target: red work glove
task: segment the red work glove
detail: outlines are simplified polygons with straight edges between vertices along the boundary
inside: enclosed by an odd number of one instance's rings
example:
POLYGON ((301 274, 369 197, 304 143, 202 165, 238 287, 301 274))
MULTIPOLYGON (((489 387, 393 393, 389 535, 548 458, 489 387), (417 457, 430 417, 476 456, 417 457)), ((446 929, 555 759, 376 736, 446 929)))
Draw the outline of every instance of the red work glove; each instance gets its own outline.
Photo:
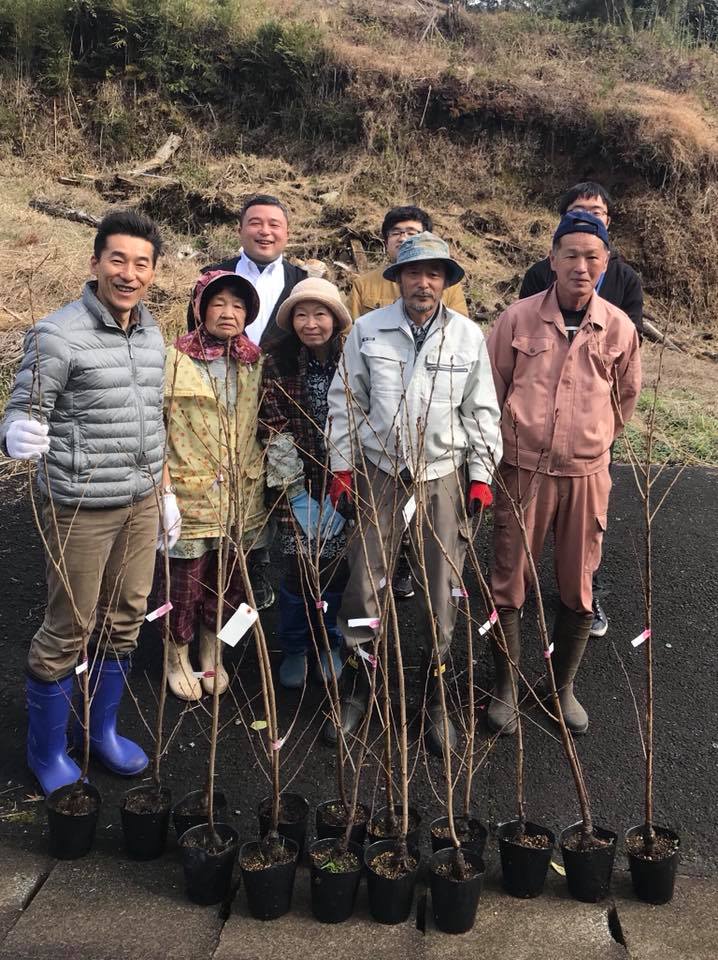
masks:
POLYGON ((335 472, 329 487, 329 496, 333 506, 337 508, 339 502, 343 497, 350 502, 353 486, 353 472, 348 470, 335 472))
POLYGON ((487 483, 476 481, 471 481, 468 494, 468 512, 471 517, 481 510, 490 507, 493 502, 493 497, 491 489, 487 483))

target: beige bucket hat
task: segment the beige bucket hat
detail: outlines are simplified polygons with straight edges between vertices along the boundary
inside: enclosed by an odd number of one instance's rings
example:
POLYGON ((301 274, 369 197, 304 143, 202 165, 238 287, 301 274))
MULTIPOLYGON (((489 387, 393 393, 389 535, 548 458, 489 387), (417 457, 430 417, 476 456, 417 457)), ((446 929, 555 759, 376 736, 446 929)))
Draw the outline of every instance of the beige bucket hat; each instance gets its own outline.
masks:
POLYGON ((291 331, 291 316, 293 308, 300 302, 310 300, 320 302, 331 311, 337 320, 340 333, 346 333, 351 329, 352 323, 351 315, 342 300, 340 292, 336 286, 328 280, 316 277, 309 277, 296 284, 288 298, 279 307, 276 318, 277 325, 283 330, 291 331))

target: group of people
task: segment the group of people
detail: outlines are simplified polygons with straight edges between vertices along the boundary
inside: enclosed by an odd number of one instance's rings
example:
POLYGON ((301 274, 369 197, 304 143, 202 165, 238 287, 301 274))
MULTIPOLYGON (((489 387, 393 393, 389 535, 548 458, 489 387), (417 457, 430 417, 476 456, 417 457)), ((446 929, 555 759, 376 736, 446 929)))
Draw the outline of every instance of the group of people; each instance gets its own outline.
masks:
POLYGON ((494 507, 494 558, 490 585, 504 636, 492 640, 496 673, 487 721, 494 732, 510 735, 516 727, 511 685, 519 662, 521 613, 530 578, 516 504, 534 557, 553 529, 560 607, 555 620, 553 665, 566 722, 575 733, 586 731, 589 720, 572 687, 590 635, 604 634, 608 624, 594 588, 606 525, 611 445, 633 412, 640 387, 641 292, 639 279, 609 245, 610 199, 599 183, 581 183, 563 197, 549 258, 528 270, 519 300, 500 315, 487 339, 469 313, 461 288, 464 271, 418 207, 392 208, 381 225, 388 263, 354 279, 346 302, 335 285, 285 261, 289 213, 277 197, 259 194, 247 199, 240 213, 241 255, 204 268, 191 293, 187 332, 166 350, 161 332, 143 302, 163 246, 155 223, 131 211, 110 212, 99 226, 83 296, 36 324, 26 337, 24 357, 0 429, 1 449, 11 457, 38 461, 42 537, 47 557, 48 602, 43 623, 32 640, 27 662, 28 764, 46 793, 80 777, 66 741, 76 674, 89 670, 91 753, 116 774, 136 775, 149 763, 142 747, 117 733, 117 714, 149 596, 170 617, 169 687, 188 702, 227 687, 230 678, 216 655, 216 634, 244 600, 261 611, 276 601, 268 574, 272 543, 283 558, 278 605, 279 683, 290 690, 305 684, 313 650, 319 677, 341 676, 341 710, 324 724, 325 741, 354 736, 369 706, 371 647, 386 615, 385 590, 416 599, 420 625, 414 642, 422 654, 428 751, 438 755, 457 742, 452 723, 444 724, 436 685, 447 661, 463 590, 462 574, 474 514, 494 507), (198 638, 199 671, 188 654, 198 638))

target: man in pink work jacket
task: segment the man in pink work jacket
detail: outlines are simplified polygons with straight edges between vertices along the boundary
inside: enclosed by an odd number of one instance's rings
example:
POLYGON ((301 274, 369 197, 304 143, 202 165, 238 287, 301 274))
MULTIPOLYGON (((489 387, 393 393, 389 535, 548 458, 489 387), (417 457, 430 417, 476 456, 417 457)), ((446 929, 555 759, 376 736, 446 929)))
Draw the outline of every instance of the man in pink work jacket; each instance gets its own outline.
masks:
POLYGON ((553 529, 560 604, 554 627, 552 662, 566 724, 576 734, 588 729, 588 715, 574 695, 573 684, 588 642, 592 619, 592 576, 599 564, 611 482, 608 470, 611 444, 633 413, 640 388, 641 375, 638 334, 627 314, 598 296, 594 287, 607 266, 610 245, 605 225, 590 213, 575 210, 563 216, 553 238, 551 265, 557 281, 546 291, 517 302, 501 314, 487 341, 502 418, 503 458, 499 471, 495 518, 492 590, 506 642, 508 657, 494 640, 495 684, 487 719, 494 732, 515 733, 511 663, 518 665, 520 654, 520 614, 529 581, 529 565, 510 501, 521 501, 531 553, 538 561, 548 530, 553 529))

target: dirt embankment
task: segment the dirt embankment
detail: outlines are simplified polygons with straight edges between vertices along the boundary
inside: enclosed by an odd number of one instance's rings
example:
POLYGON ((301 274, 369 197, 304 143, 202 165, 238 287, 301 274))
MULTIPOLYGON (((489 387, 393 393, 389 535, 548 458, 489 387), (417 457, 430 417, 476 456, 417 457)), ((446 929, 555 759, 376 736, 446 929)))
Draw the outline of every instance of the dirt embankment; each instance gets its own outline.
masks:
MULTIPOLYGON (((0 305, 6 382, 19 346, 19 329, 76 293, 87 274, 90 228, 28 208, 39 195, 99 217, 111 204, 135 205, 159 219, 169 242, 151 304, 169 332, 181 326, 190 285, 200 264, 236 249, 237 210, 246 194, 260 190, 280 195, 292 212, 290 256, 324 261, 330 277, 347 286, 360 243, 370 261, 382 258, 379 225, 387 206, 413 202, 428 208, 467 270, 470 309, 490 319, 515 298, 524 270, 548 249, 559 193, 576 179, 601 179, 616 195, 613 240, 642 275, 650 310, 686 348, 691 359, 670 356, 682 408, 696 395, 708 427, 684 417, 684 430, 706 434, 717 424, 713 386, 718 334, 711 300, 718 283, 718 240, 715 236, 718 84, 718 56, 704 49, 681 53, 649 36, 621 37, 613 31, 506 15, 467 14, 449 23, 443 7, 387 2, 291 3, 273 0, 221 37, 212 23, 173 25, 175 47, 153 76, 144 69, 150 47, 126 48, 124 60, 101 46, 109 20, 94 22, 68 88, 47 91, 39 74, 0 74, 4 105, 0 118, 4 142, 4 201, 0 214, 2 291, 0 305), (126 176, 140 161, 152 155, 172 132, 183 138, 178 151, 151 176, 126 176), (181 67, 184 35, 206 45, 205 61, 223 38, 219 68, 181 67)), ((648 377, 655 364, 647 350, 648 377)), ((690 454, 702 461, 706 447, 690 454)))

